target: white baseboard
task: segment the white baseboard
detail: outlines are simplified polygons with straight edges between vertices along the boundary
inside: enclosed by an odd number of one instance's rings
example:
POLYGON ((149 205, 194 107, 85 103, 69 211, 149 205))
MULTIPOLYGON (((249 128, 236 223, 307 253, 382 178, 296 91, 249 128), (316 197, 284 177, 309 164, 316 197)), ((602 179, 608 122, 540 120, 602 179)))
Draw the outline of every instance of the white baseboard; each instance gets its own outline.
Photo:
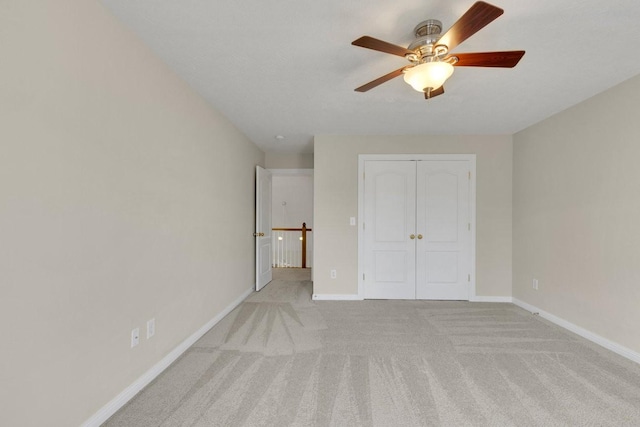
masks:
POLYGON ((114 414, 169 366, 176 360, 190 347, 214 326, 249 296, 255 289, 255 285, 247 290, 221 312, 181 343, 162 359, 97 412, 82 424, 82 427, 98 427, 114 414))
POLYGON ((532 313, 537 313, 541 317, 578 335, 624 357, 637 363, 640 363, 640 353, 634 351, 574 324, 561 318, 515 298, 513 298, 513 304, 514 304, 532 313))
POLYGON ((475 296, 470 299, 470 302, 487 302, 508 303, 512 303, 513 299, 512 297, 502 296, 475 296))
MULTIPOLYGON (((312 294, 312 300, 318 300, 316 301, 327 300, 346 300, 350 301, 357 300, 365 300, 358 295, 348 294, 312 294)), ((469 300, 472 302, 489 302, 508 303, 512 303, 512 297, 500 296, 477 296, 469 300)))
POLYGON ((312 300, 350 300, 348 301, 357 300, 363 300, 363 298, 358 295, 346 294, 312 294, 312 300))

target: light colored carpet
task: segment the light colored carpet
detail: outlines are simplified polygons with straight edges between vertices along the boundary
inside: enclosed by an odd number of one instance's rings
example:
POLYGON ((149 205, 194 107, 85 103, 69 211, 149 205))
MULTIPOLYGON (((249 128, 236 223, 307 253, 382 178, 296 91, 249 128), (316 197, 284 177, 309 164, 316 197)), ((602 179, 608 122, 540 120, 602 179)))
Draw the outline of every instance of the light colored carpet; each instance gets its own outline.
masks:
POLYGON ((177 361, 104 425, 112 426, 508 426, 640 426, 640 367, 511 304, 454 302, 395 301, 311 302, 311 285, 305 270, 276 271, 275 280, 260 292, 254 294, 204 336, 177 361))

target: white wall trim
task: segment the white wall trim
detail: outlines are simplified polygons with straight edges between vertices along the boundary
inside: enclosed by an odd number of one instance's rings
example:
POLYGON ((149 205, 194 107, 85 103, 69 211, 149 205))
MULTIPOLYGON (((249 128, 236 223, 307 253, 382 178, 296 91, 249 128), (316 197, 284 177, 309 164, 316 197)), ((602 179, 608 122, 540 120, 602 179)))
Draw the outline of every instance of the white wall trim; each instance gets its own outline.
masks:
POLYGON ((245 300, 250 294, 254 292, 255 285, 253 285, 221 312, 209 321, 175 348, 151 368, 83 423, 81 427, 98 427, 121 408, 176 360, 190 347, 214 326, 228 314, 245 300))
POLYGON ((471 301, 469 302, 486 302, 507 303, 511 303, 513 302, 513 298, 509 296, 475 296, 469 300, 471 301))
POLYGON ((472 230, 470 247, 471 264, 470 268, 471 279, 469 297, 469 301, 474 301, 476 297, 476 211, 477 207, 476 194, 476 188, 477 184, 476 175, 476 154, 359 154, 358 157, 358 293, 359 299, 364 299, 364 280, 362 279, 364 271, 364 235, 361 225, 364 221, 364 169, 366 161, 382 161, 386 160, 409 161, 416 160, 469 161, 471 176, 471 181, 469 197, 470 199, 470 218, 472 230))
POLYGON ((515 298, 513 298, 513 304, 514 304, 532 313, 537 313, 541 317, 578 335, 630 360, 640 364, 640 353, 634 351, 630 349, 585 329, 559 317, 538 308, 515 298))
POLYGON ((346 294, 313 294, 311 299, 316 301, 327 300, 338 300, 351 301, 356 300, 360 301, 364 299, 358 295, 346 294))

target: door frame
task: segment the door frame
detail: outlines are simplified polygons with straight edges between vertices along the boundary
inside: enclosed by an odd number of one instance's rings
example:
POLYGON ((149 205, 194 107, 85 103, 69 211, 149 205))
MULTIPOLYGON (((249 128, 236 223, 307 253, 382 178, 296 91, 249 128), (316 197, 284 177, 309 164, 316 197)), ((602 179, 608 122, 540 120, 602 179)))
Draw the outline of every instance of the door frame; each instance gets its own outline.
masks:
POLYGON ((272 175, 269 170, 256 165, 255 216, 255 230, 254 234, 255 240, 255 290, 259 291, 272 281, 272 269, 271 265, 272 261, 272 227, 271 223, 272 207, 272 175), (263 276, 261 273, 262 258, 261 253, 261 248, 268 245, 268 254, 268 273, 263 276), (262 185, 263 181, 268 181, 268 196, 262 193, 262 185), (261 229, 265 218, 269 220, 267 229, 261 229))
POLYGON ((419 161, 423 160, 440 161, 468 161, 471 173, 470 180, 469 204, 470 208, 471 240, 470 257, 471 271, 469 301, 476 300, 476 154, 358 154, 358 160, 358 278, 358 299, 364 299, 364 279, 363 281, 365 259, 364 248, 364 234, 363 230, 364 216, 364 170, 366 161, 419 161))

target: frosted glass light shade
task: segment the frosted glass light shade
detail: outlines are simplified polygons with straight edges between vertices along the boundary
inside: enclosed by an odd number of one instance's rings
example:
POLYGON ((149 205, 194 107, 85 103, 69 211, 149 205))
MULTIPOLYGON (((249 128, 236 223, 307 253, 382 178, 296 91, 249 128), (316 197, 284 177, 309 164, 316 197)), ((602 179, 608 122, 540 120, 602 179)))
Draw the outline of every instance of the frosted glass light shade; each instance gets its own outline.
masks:
POLYGON ((447 79, 451 76, 454 70, 453 66, 451 64, 444 62, 429 62, 420 64, 405 71, 404 76, 405 82, 411 85, 416 91, 423 92, 428 88, 437 89, 442 86, 447 79))

